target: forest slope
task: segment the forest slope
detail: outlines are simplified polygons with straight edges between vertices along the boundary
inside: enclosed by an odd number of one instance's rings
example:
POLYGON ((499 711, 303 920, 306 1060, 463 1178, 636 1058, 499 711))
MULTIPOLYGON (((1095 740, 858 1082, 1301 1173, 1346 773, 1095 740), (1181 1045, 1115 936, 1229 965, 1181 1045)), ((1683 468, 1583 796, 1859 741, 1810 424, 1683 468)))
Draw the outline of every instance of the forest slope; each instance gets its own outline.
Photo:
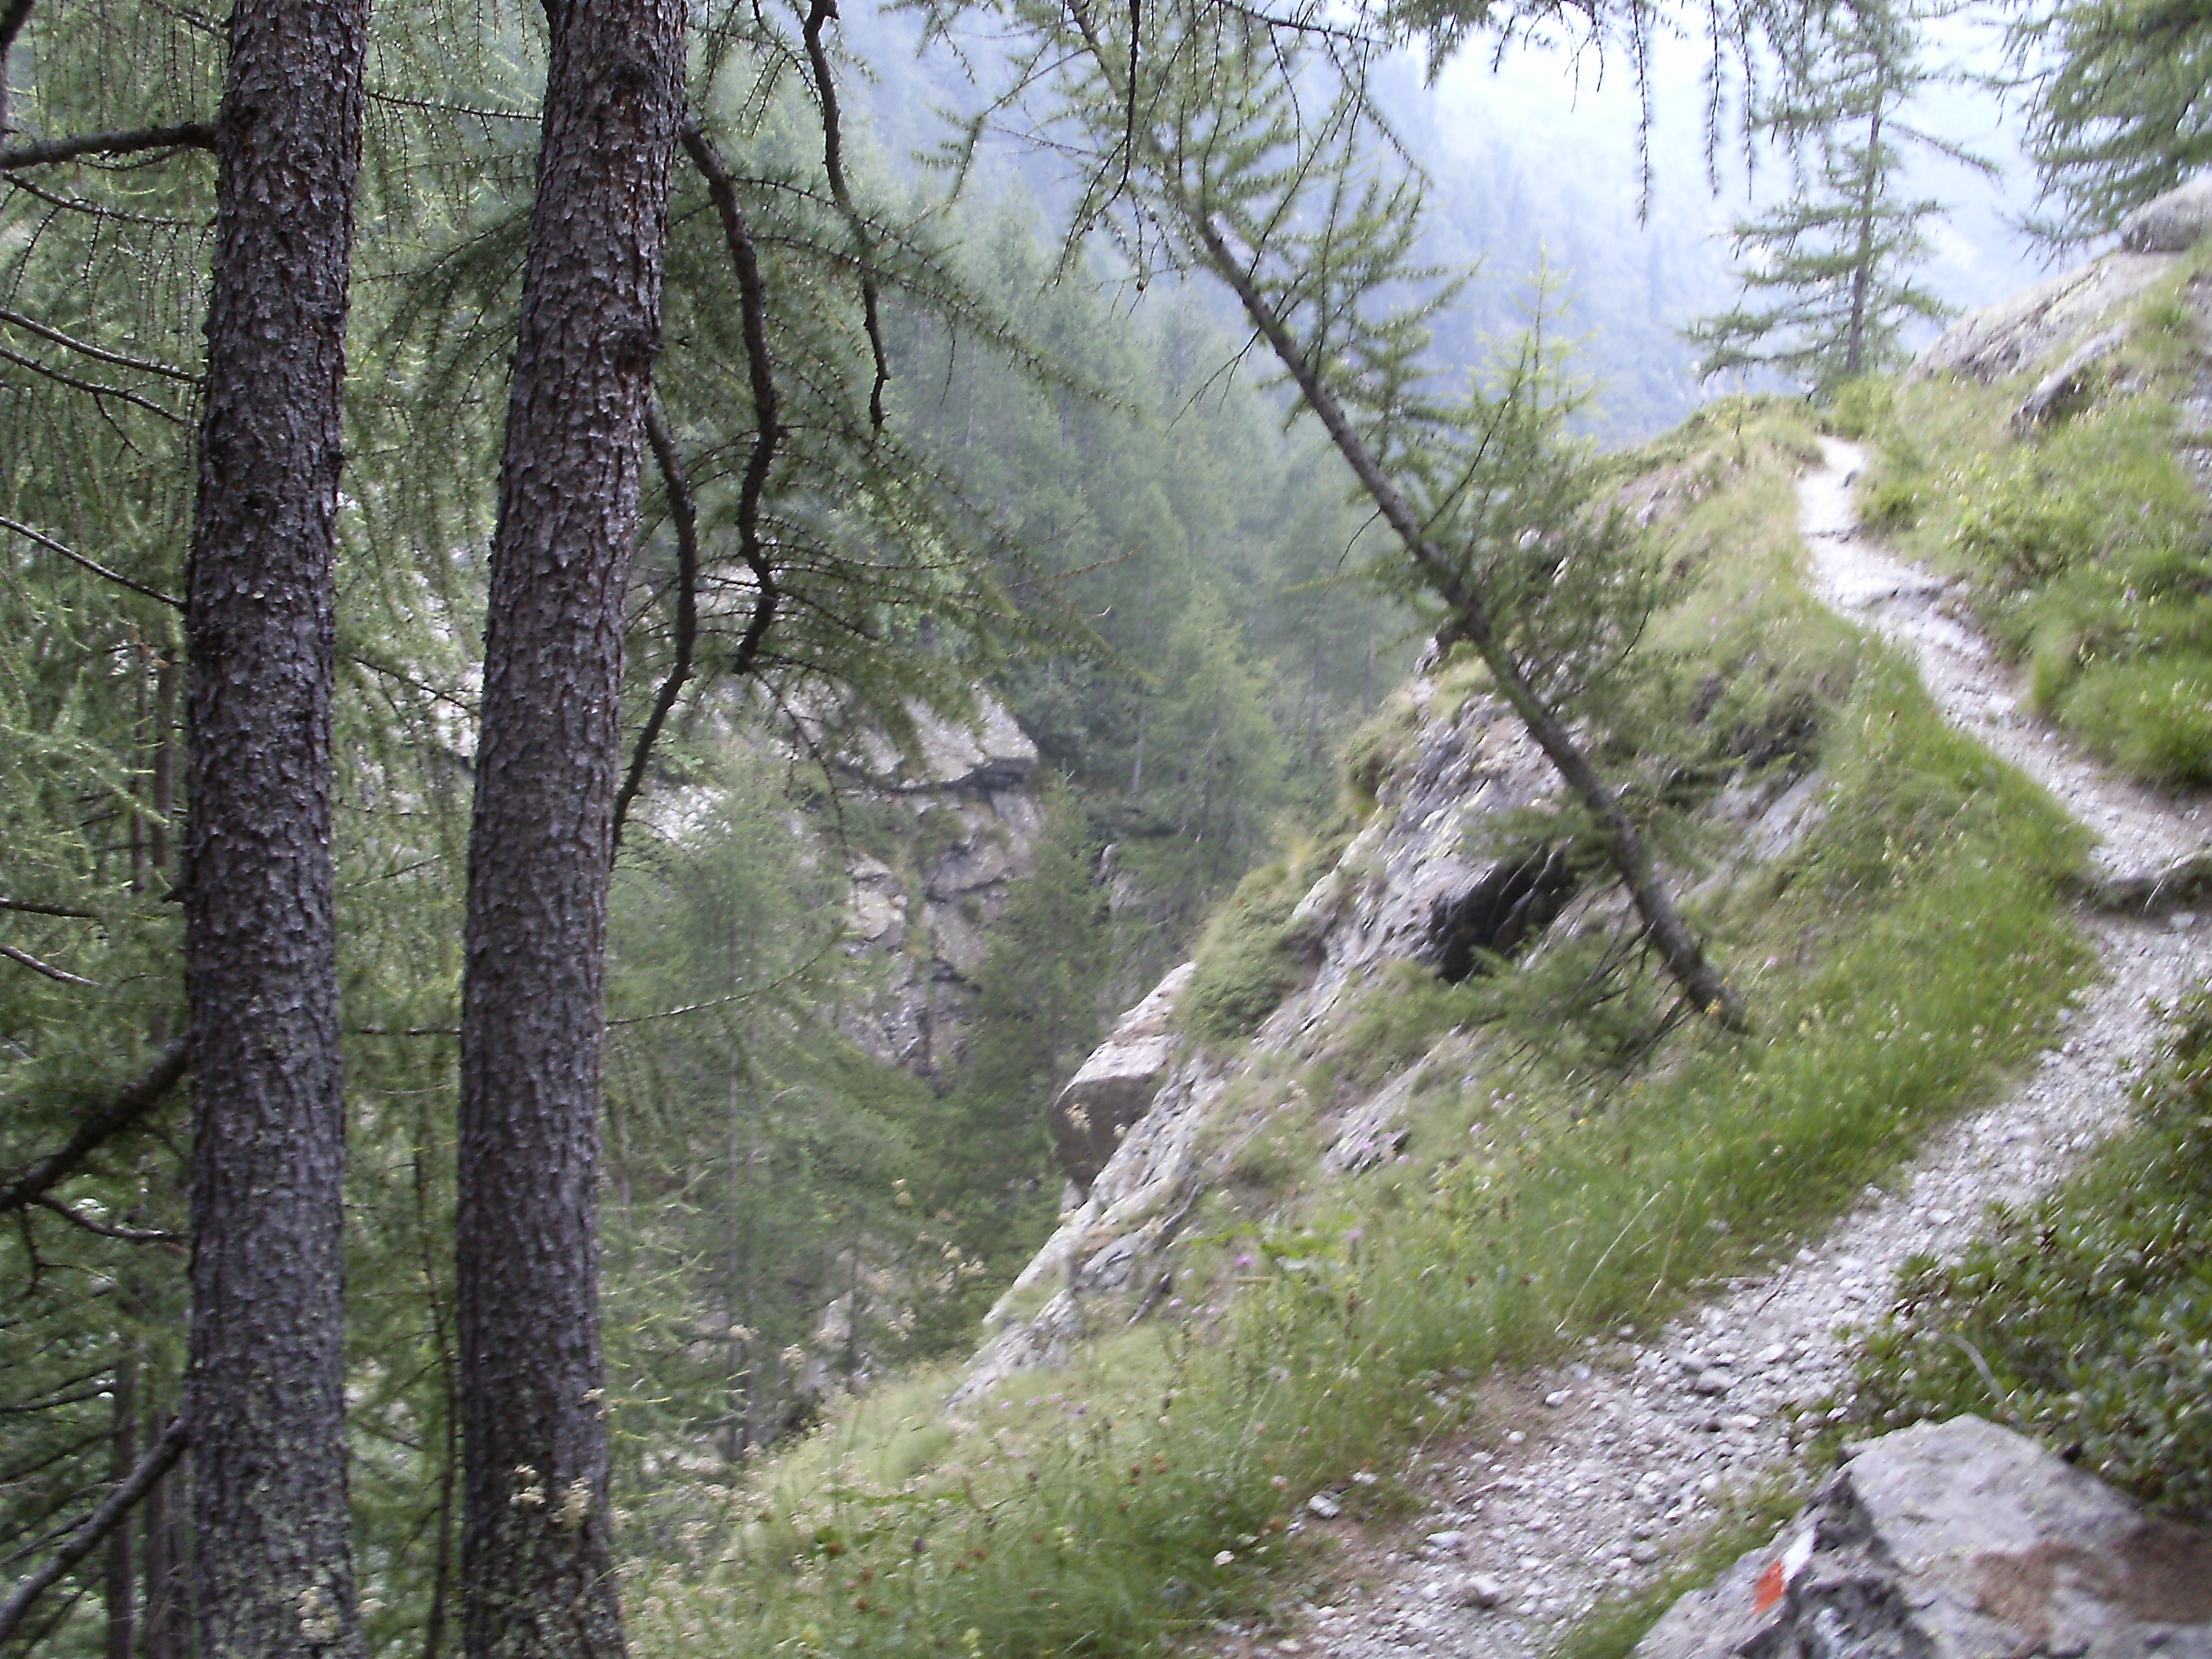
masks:
MULTIPOLYGON (((1449 661, 1404 691, 1352 747, 1345 816, 1335 834, 1254 875, 1217 918, 1178 1001, 1173 1057, 1152 1105, 1096 1177, 1092 1198, 1161 1149, 1137 1204, 1063 1233, 1061 1259, 999 1311, 1047 1369, 1014 1369, 948 1413, 952 1372, 884 1389, 739 1486, 656 1493, 635 1583, 644 1643, 678 1647, 703 1636, 819 1652, 1133 1652, 1285 1607, 1291 1585, 1333 1600, 1365 1576, 1355 1527, 1422 1512, 1431 1468, 1404 1449, 1510 1430, 1479 1380, 1494 1366, 1542 1364, 1602 1332, 1653 1333, 1704 1286, 1769 1268, 2044 1045, 2090 963, 2064 913, 2081 842, 2034 787, 1946 728, 1907 665, 1825 611, 1802 586, 1793 479, 1818 453, 1811 431, 1780 405, 1716 407, 1624 467, 1620 488, 1653 528, 1670 584, 1633 679, 1595 736, 1626 775, 1761 1023, 1748 1040, 1680 1021, 1565 813, 1516 754, 1478 671, 1449 661)), ((1698 1491, 1678 1519, 1710 1521, 1713 1495, 1698 1491)))

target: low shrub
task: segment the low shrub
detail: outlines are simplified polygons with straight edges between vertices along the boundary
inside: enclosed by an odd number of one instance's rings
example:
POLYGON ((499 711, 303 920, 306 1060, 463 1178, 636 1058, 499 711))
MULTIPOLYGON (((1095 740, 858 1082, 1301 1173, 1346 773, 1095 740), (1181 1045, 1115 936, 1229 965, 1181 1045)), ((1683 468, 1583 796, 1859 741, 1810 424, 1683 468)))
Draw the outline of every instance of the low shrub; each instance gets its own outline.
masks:
POLYGON ((2031 1206, 1999 1211, 1990 1232, 1949 1267, 1923 1258, 1908 1267, 1894 1310, 1868 1341, 1859 1377, 1858 1407, 1871 1426, 1884 1429, 1968 1411, 2019 1428, 2163 1512, 2199 1523, 2212 1519, 2212 999, 2199 997, 2179 1021, 2163 1066, 2145 1090, 2142 1127, 2106 1149, 2062 1191, 2031 1206))
POLYGON ((2149 781, 2180 787, 2212 782, 2212 657, 2193 653, 2095 664, 2081 671, 2052 706, 2062 720, 2131 775, 2149 781))
POLYGON ((1194 975, 1181 998, 1178 1013, 1183 1029, 1203 1042, 1226 1042, 1250 1035, 1297 982, 1302 969, 1287 947, 1289 918, 1300 895, 1289 867, 1275 864, 1248 875, 1209 923, 1198 947, 1194 975))
POLYGON ((1864 375, 1845 381, 1836 389, 1823 415, 1823 424, 1827 430, 1844 439, 1857 440, 1873 437, 1887 430, 1894 421, 1895 387, 1886 376, 1864 375))

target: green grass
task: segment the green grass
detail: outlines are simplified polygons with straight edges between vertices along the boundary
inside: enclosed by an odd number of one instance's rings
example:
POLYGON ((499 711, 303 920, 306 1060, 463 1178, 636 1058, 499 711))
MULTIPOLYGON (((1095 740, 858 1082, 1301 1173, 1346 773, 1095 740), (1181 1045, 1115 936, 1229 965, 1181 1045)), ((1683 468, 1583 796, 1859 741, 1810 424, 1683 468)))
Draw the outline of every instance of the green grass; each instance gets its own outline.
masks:
MULTIPOLYGON (((1686 745, 1702 777, 1758 733, 1772 767, 1824 769, 1826 817, 1784 860, 1747 872, 1709 899, 1704 918, 1759 1021, 1753 1039, 1682 1026, 1632 1064, 1594 1062, 1590 1046, 1561 1048, 1540 997, 1507 1000, 1488 1035, 1484 1064, 1442 1079, 1423 1111, 1477 1133, 1426 1135, 1437 1150, 1350 1183, 1264 1182, 1250 1209, 1218 1191, 1156 1318, 1129 1329, 1115 1318, 1066 1370, 1022 1376, 945 1431, 941 1380, 860 1405, 739 1486, 665 1491, 629 1522, 628 1598, 641 1656, 717 1646, 793 1654, 1139 1655, 1222 1619, 1279 1604, 1287 1585, 1328 1565, 1288 1530, 1310 1492, 1466 1419, 1448 1376, 1538 1360, 1588 1331, 1656 1324, 1698 1291, 1816 1231, 1910 1152, 1920 1137, 2033 1054, 2088 964, 2055 895, 2080 858, 2080 837, 2032 786, 1943 726, 1908 670, 1811 605, 1795 582, 1789 480, 1804 445, 1803 428, 1761 407, 1656 454, 1692 487, 1668 532, 1675 603, 1651 632, 1651 727, 1686 745)), ((1239 1110, 1269 1110, 1265 1092, 1357 1076, 1344 1020, 1304 1056, 1269 1055, 1239 1110)), ((1215 945, 1267 961, 1291 878, 1269 877, 1222 924, 1215 945)), ((1407 1004, 1401 1053, 1469 1013, 1441 987, 1407 1004)), ((1571 953, 1563 946, 1532 957, 1527 984, 1571 953)))
POLYGON ((1298 878, 1304 872, 1286 861, 1266 866, 1243 878, 1229 901, 1211 919, 1199 943, 1193 976, 1177 1004, 1177 1024, 1203 1042, 1223 1042, 1250 1035, 1300 977, 1300 965, 1290 951, 1288 921, 1306 888, 1298 878))
POLYGON ((1860 1377, 1859 1408, 1875 1430, 1969 1411, 2021 1430, 2166 1513, 2201 1524, 2212 1520, 2212 1001, 2199 998, 2179 1020, 2164 1065, 2146 1091, 2142 1127, 2102 1150, 2079 1176, 2037 1205, 2001 1211, 1987 1237, 1949 1267, 1925 1259, 1908 1265, 1892 1317, 1869 1338, 1860 1377))
POLYGON ((2177 787, 2212 782, 2212 532, 2199 491, 2175 455, 2175 400, 2194 380, 2203 349, 2181 284, 2195 273, 2193 264, 2138 304, 2129 346, 2102 367, 2083 408, 2029 437, 2015 437, 2005 417, 2035 380, 2034 371, 1989 388, 1937 379, 1895 389, 1887 407, 1869 402, 1879 461, 1862 490, 1863 515, 1872 526, 1897 538, 1904 552, 1972 578, 1984 623, 2015 656, 2031 662, 2036 704, 2130 775, 2177 787))

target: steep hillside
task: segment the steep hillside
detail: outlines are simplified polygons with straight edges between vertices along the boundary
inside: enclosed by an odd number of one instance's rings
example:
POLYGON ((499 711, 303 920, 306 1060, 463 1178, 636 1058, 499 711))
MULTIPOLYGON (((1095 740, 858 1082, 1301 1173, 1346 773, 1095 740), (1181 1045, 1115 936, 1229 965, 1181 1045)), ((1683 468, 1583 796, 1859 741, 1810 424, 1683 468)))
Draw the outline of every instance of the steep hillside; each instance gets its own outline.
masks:
MULTIPOLYGON (((998 1299, 973 1358, 878 1390, 736 1486, 664 1489, 636 1518, 641 1639, 649 1650, 716 1639, 802 1653, 1327 1652, 1622 1653, 1674 1594, 1766 1536, 1853 1428, 1973 1408, 2071 1448, 2133 1492, 2192 1515, 2201 1364, 2202 1061, 2187 1033, 2139 1128, 2128 1091, 2171 1036, 2165 1011, 2212 970, 2193 908, 2208 890, 2198 805, 2160 792, 2197 772, 2200 610, 2212 583, 2189 410, 2203 370, 2197 253, 2142 245, 1959 325, 1902 386, 1855 387, 1833 415, 1866 448, 1820 436, 1785 404, 1721 404, 1620 465, 1617 489, 1650 531, 1664 588, 1635 659, 1583 726, 1648 826, 1756 1023, 1740 1038, 1681 1013, 1573 811, 1472 663, 1432 659, 1346 747, 1339 820, 1245 880, 1185 963, 1133 1010, 1050 1104, 1066 1194, 1057 1231, 998 1299), (2056 1206, 1984 1224, 1992 1199, 2056 1206), (2092 1387, 2121 1360, 2156 1382, 2092 1387), (2130 1164, 2150 1198, 2118 1205, 2130 1164)), ((2170 243, 2185 200, 2132 239, 2170 243)))
MULTIPOLYGON (((1759 1022, 1747 1040, 1680 1017, 1569 813, 1471 666, 1447 660, 1409 685, 1351 746, 1341 823, 1248 880, 1200 947, 1060 1095, 1054 1121, 1072 1189, 1059 1232, 998 1306, 978 1362, 880 1390, 738 1487, 657 1493, 635 1585, 648 1647, 716 1638, 807 1652, 1138 1652, 1179 1633, 1242 1642, 1289 1613, 1294 1587, 1331 1604, 1395 1573, 1395 1528, 1425 1514, 1431 1482, 1537 1440, 1508 1368, 1617 1359, 1601 1333, 1649 1339, 1710 1285, 1768 1272, 2045 1042, 2089 963, 2063 912, 2082 842, 2032 784, 1946 728, 1906 664, 1826 611, 1802 586, 1794 478, 1819 456, 1813 434, 1785 408, 1719 406, 1624 467, 1620 488, 1652 529, 1668 586, 1634 672, 1590 734, 1632 789, 1759 1022)), ((1733 1452, 1670 1499, 1674 1544, 1717 1519, 1733 1452)), ((1515 1616, 1547 1611, 1525 1584, 1499 1587, 1515 1616)), ((1789 1439, 1784 1411, 1744 1445, 1789 1439)), ((1662 1568, 1627 1556, 1631 1584, 1662 1568)))

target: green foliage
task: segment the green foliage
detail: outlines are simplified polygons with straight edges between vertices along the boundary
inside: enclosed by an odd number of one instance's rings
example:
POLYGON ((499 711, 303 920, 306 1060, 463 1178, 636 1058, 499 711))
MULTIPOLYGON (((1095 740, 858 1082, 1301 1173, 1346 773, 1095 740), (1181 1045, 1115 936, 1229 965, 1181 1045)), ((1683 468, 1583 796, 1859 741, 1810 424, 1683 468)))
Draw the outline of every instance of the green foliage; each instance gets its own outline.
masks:
POLYGON ((1863 374, 1835 386, 1824 410, 1826 428, 1844 438, 1856 440, 1871 437, 1887 428, 1894 416, 1894 384, 1884 377, 1863 374))
POLYGON ((1240 882, 1234 894, 1210 921, 1197 950, 1195 971, 1177 1006, 1182 1026, 1202 1042, 1224 1042, 1250 1035, 1301 977, 1301 966, 1289 949, 1288 920, 1303 892, 1291 867, 1279 864, 1257 870, 1240 882))
POLYGON ((1957 79, 1925 63, 1922 17, 1908 2, 1826 9, 1797 46, 1796 61, 1746 118, 1748 132, 1789 152, 1796 189, 1775 208, 1733 227, 1735 253, 1743 267, 1741 298, 1732 310, 1693 324, 1687 336, 1705 354, 1701 369, 1708 376, 1745 368, 1777 369, 1826 402, 1854 380, 1899 361, 1905 325, 1942 314, 1942 304, 1911 273, 1931 252, 1925 225, 1942 212, 1939 202, 1901 197, 1909 152, 1924 149, 1988 169, 1986 165, 1927 135, 1908 114, 1912 100, 1929 88, 1957 79))
MULTIPOLYGON (((1887 439, 1872 495, 1875 514, 1905 538, 1908 550, 1962 566, 1978 580, 1982 613, 1998 640, 2030 661, 2035 702, 2136 777, 2182 786, 2212 779, 2212 538, 2196 488, 2175 454, 2168 383, 2154 360, 2136 371, 2153 377, 2150 389, 2100 401, 2033 440, 2012 441, 1965 391, 1916 387, 1887 439), (1923 421, 1923 404, 1944 398, 1956 442, 1907 444, 1898 428, 1923 421)), ((2155 358, 2156 339, 2136 349, 2155 358)))
POLYGON ((2060 246, 2087 240, 2114 228, 2127 212, 2179 184, 2212 160, 2212 20, 2195 0, 2062 0, 2059 4, 2024 11, 2012 27, 2008 46, 2027 80, 2026 149, 2037 166, 2044 200, 2055 210, 2033 228, 2060 246))
POLYGON ((2140 1127, 2100 1151, 2081 1175, 2036 1205, 1998 1210, 1986 1235, 1949 1266, 1923 1258, 1906 1267, 1893 1313, 1868 1339, 1859 1380, 1858 1408, 1871 1425, 1884 1428, 1970 1411, 2034 1435, 2078 1464, 2166 1513, 2200 1524, 2212 1516, 2212 1001, 2200 996, 2179 1013, 2161 1066, 2144 1089, 2140 1127))
MULTIPOLYGON (((1550 1010, 1513 1007, 1461 1111, 1474 1131, 1423 1166, 1394 1165, 1304 1200, 1284 1146, 1255 1134, 1255 1214, 1217 1197, 1194 1251, 1234 1251, 1235 1267, 1211 1282, 1194 1255, 1157 1321, 1093 1342, 1070 1370, 1012 1379, 940 1438, 939 1379, 854 1412, 734 1492, 694 1490, 682 1503, 698 1542, 641 1573, 641 1652, 690 1650, 704 1635, 809 1653, 1137 1654, 1275 1603, 1280 1576, 1327 1565, 1284 1541, 1305 1496, 1468 1416, 1453 1373, 1540 1358, 1579 1334, 1662 1322, 1694 1285, 1738 1270, 1826 1222, 1909 1153, 1920 1135, 2045 1042, 2057 1007, 2088 967, 2057 894, 2080 853, 2079 836, 2049 803, 1944 726, 1905 666, 1869 644, 1818 726, 1818 760, 1830 773, 1823 823, 1769 874, 1737 884, 1718 923, 1732 949, 1760 967, 1748 986, 1764 1035, 1747 1040, 1690 1025, 1631 1072, 1592 1080, 1538 1054, 1550 1010)), ((1839 629, 1792 590, 1787 454, 1760 438, 1746 475, 1703 498, 1670 532, 1695 588, 1653 629, 1654 643, 1692 659, 1723 611, 1751 612, 1770 662, 1824 660, 1839 629)), ((1411 975, 1370 1000, 1364 1035, 1412 1054, 1465 1012, 1464 988, 1422 986, 1411 975)), ((1265 941, 1298 883, 1269 872, 1218 923, 1223 939, 1265 941)), ((1262 1130, 1296 1120, 1295 1095, 1276 1105, 1262 1130)), ((1334 1054, 1352 1046, 1342 1029, 1320 1038, 1334 1054)))

